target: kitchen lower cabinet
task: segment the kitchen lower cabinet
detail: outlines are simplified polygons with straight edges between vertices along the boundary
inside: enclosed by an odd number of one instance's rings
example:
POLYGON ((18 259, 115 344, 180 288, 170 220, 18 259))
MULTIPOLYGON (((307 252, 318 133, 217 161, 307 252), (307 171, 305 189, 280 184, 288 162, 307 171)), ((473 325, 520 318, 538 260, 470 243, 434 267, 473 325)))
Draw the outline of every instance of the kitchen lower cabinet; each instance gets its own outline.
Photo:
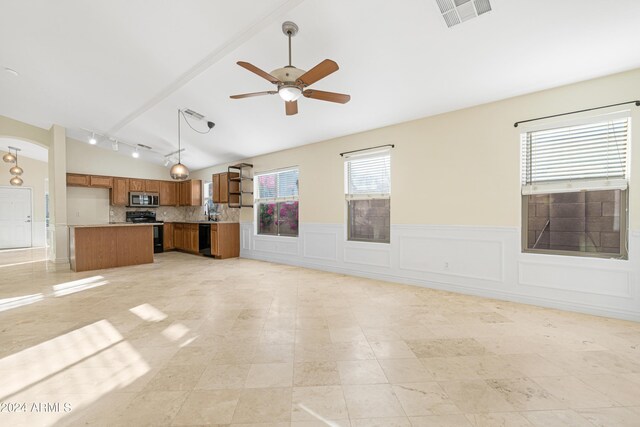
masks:
POLYGON ((166 251, 170 250, 175 249, 174 238, 174 223, 163 223, 163 249, 166 251))
POLYGON ((211 225, 211 252, 214 257, 224 259, 226 258, 239 257, 240 247, 240 238, 239 223, 215 223, 211 225))
POLYGON ((173 242, 175 249, 195 254, 199 253, 198 237, 199 225, 190 223, 175 223, 173 233, 173 242))

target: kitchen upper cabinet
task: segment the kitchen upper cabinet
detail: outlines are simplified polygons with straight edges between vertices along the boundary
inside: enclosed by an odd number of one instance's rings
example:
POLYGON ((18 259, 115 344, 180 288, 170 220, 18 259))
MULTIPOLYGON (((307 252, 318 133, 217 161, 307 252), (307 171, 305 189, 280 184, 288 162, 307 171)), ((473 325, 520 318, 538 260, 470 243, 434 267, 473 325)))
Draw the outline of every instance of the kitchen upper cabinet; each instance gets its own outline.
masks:
POLYGON ((100 176, 90 176, 90 186, 92 187, 103 188, 112 188, 113 183, 113 179, 112 177, 100 176))
POLYGON ((175 249, 174 238, 174 223, 163 223, 163 248, 165 251, 175 249))
POLYGON ((77 186, 88 187, 90 184, 90 176, 86 175, 74 174, 67 174, 67 178, 66 176, 68 186, 77 186))
POLYGON ((154 180, 145 180, 145 191, 149 193, 159 193, 160 191, 160 181, 154 180))
POLYGON ((160 181, 159 190, 159 201, 161 206, 177 206, 179 201, 178 198, 178 183, 169 181, 160 181))
POLYGON ((145 190, 145 180, 143 179, 139 179, 129 178, 129 191, 134 192, 144 192, 145 190))
POLYGON ((202 206, 202 180, 187 180, 179 183, 179 206, 202 206))
POLYGON ((118 206, 126 206, 129 200, 128 196, 129 190, 129 180, 126 178, 122 178, 114 177, 112 186, 111 191, 111 205, 118 206))
POLYGON ((233 173, 224 172, 226 173, 212 174, 213 198, 214 203, 219 203, 226 204, 230 202, 237 203, 239 199, 239 195, 233 194, 230 195, 229 192, 234 193, 238 193, 240 190, 240 181, 238 180, 239 174, 231 172, 233 173))
POLYGON ((220 174, 213 174, 212 177, 212 199, 214 203, 222 203, 221 201, 220 186, 221 178, 220 174))

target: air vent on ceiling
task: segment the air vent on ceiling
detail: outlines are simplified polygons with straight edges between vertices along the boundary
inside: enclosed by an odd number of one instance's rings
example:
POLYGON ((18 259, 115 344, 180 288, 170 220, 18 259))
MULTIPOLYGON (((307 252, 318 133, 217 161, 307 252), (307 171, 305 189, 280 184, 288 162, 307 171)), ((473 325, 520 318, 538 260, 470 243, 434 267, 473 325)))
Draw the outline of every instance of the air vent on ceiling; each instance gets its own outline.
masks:
POLYGON ((451 27, 460 23, 476 17, 483 14, 491 11, 490 0, 435 0, 438 6, 448 27, 451 27))

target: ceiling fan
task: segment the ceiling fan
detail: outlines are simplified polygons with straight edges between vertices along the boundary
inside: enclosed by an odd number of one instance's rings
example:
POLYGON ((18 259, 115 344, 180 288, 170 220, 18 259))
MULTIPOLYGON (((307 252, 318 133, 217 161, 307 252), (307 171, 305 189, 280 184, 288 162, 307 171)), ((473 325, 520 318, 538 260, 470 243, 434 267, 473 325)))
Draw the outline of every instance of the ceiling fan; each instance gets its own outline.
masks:
POLYGON ((312 89, 307 89, 307 87, 329 75, 339 69, 337 63, 329 59, 324 60, 308 71, 297 68, 291 65, 291 38, 298 34, 299 28, 295 23, 288 21, 282 24, 282 31, 288 37, 289 53, 289 65, 272 71, 268 73, 247 62, 239 61, 237 64, 265 79, 277 86, 277 90, 249 93, 229 96, 233 99, 238 99, 264 95, 278 94, 285 101, 286 115, 294 115, 298 113, 297 99, 303 97, 344 104, 351 100, 349 95, 312 89))

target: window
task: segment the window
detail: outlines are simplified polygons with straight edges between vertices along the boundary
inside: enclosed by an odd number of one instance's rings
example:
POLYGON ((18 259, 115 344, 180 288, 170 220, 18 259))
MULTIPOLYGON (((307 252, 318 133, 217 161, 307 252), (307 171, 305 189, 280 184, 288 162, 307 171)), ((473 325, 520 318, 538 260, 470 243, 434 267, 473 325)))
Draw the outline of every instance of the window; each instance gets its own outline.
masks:
POLYGON ((541 252, 572 255, 586 255, 627 258, 627 154, 630 126, 630 120, 626 112, 570 126, 532 131, 522 134, 522 174, 523 250, 527 252, 541 252))
POLYGON ((256 210, 257 234, 266 235, 298 237, 298 169, 288 169, 271 173, 257 174, 254 178, 254 191, 256 195, 255 204, 256 210))
POLYGON ((384 243, 390 243, 390 152, 387 150, 356 154, 345 158, 345 190, 347 209, 347 240, 384 243))

